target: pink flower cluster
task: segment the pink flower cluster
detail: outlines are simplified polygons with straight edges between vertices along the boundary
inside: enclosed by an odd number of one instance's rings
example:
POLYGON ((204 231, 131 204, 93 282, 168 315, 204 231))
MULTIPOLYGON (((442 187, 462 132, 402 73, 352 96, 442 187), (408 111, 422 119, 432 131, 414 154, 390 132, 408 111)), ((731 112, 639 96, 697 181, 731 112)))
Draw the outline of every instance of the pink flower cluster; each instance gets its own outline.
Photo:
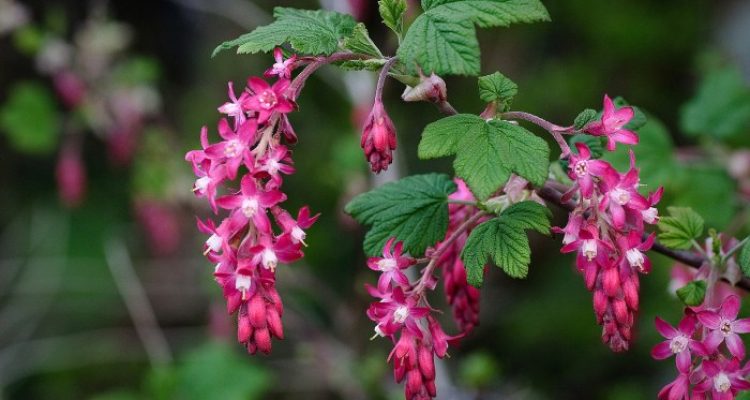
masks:
MULTIPOLYGON (((453 317, 461 331, 465 335, 471 332, 479 323, 480 291, 467 283, 466 270, 460 256, 463 248, 472 229, 468 229, 451 243, 438 259, 438 265, 442 267, 444 291, 448 304, 452 307, 453 317)), ((449 224, 445 238, 450 237, 457 228, 479 210, 475 207, 454 203, 450 203, 449 208, 449 224)), ((458 190, 449 196, 450 200, 477 201, 462 179, 454 178, 458 190)))
MULTIPOLYGON (((574 182, 573 187, 562 198, 566 200, 575 199, 576 207, 570 214, 567 225, 563 228, 555 228, 555 232, 564 233, 562 252, 577 252, 576 266, 583 275, 586 288, 593 292, 593 304, 598 323, 603 327, 602 340, 614 351, 626 351, 633 336, 633 327, 639 304, 639 273, 649 273, 652 264, 644 252, 652 247, 654 236, 644 236, 644 225, 658 223, 658 211, 654 207, 663 194, 661 188, 645 197, 639 193, 639 171, 635 166, 635 159, 631 150, 631 167, 626 173, 621 174, 605 161, 592 159, 589 148, 584 143, 576 143, 578 154, 570 154, 568 175, 574 182)), ((602 120, 591 124, 602 135, 608 136, 613 150, 615 141, 622 141, 622 128, 632 116, 632 109, 626 107, 616 110, 606 95, 602 120)), ((626 143, 637 142, 637 135, 634 140, 627 139, 626 143)))
POLYGON ((738 391, 750 389, 750 382, 746 379, 750 372, 750 364, 741 365, 746 355, 745 345, 739 335, 750 332, 750 318, 737 319, 741 300, 733 294, 724 299, 723 303, 716 309, 702 307, 686 308, 685 315, 676 328, 657 317, 655 322, 657 330, 666 340, 656 345, 651 352, 655 359, 665 359, 674 355, 678 375, 676 379, 665 386, 658 395, 659 399, 677 400, 698 399, 729 400, 734 399, 738 391))
POLYGON ((383 256, 370 258, 367 263, 370 268, 381 273, 376 287, 367 286, 368 292, 380 301, 372 303, 367 311, 368 317, 376 323, 375 329, 376 335, 390 338, 395 344, 389 356, 389 361, 393 361, 395 380, 400 383, 405 380, 405 399, 410 400, 430 399, 436 397, 434 356, 442 358, 446 356, 449 342, 459 338, 448 336, 434 317, 430 315, 431 308, 424 296, 424 288, 434 289, 436 283, 433 276, 424 277, 417 283, 410 282, 404 270, 415 264, 416 260, 402 254, 404 247, 393 238, 386 243, 383 252, 383 256))
POLYGON ((198 228, 210 237, 205 241, 205 255, 216 265, 214 276, 223 290, 228 312, 238 314, 238 340, 253 354, 259 351, 268 354, 271 349, 271 337, 283 338, 281 318, 283 311, 281 299, 275 288, 275 269, 279 263, 290 263, 301 258, 307 228, 315 222, 318 216, 311 216, 308 207, 301 208, 296 219, 279 205, 287 198, 281 190, 282 176, 294 173, 290 151, 280 142, 283 136, 289 143, 297 140, 286 115, 295 108, 294 100, 287 90, 291 83, 289 79, 295 66, 295 58, 285 60, 277 50, 276 63, 265 75, 280 77, 273 85, 258 77, 250 77, 247 86, 238 97, 229 83, 229 101, 217 109, 232 120, 220 119, 217 131, 223 140, 213 144, 209 143, 207 129, 203 128, 201 134, 202 149, 188 152, 186 158, 192 165, 197 178, 193 190, 198 197, 205 197, 215 214, 220 209, 228 210, 228 214, 217 226, 212 220, 198 221, 198 228), (271 216, 280 232, 276 232, 271 222, 271 216), (224 188, 228 194, 219 195, 219 188, 224 188), (239 182, 239 189, 230 189, 239 182))

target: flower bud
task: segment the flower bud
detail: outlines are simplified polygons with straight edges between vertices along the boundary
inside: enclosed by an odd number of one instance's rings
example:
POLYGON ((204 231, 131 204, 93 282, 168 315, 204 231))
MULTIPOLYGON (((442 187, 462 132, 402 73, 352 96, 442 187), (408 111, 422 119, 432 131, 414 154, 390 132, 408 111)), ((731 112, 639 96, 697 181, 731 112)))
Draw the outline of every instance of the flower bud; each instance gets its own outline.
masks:
POLYGON ((363 129, 361 140, 361 146, 364 150, 365 156, 371 166, 372 171, 376 173, 386 170, 393 160, 392 151, 396 149, 396 132, 393 123, 385 110, 382 101, 376 101, 363 129))
POLYGON ((53 83, 57 94, 62 100, 65 105, 70 108, 73 108, 80 104, 84 98, 86 93, 86 89, 83 81, 70 71, 63 71, 56 74, 53 79, 53 83))
POLYGON ((433 73, 429 76, 420 76, 420 83, 413 87, 407 86, 401 97, 404 101, 409 102, 425 101, 435 103, 444 102, 447 98, 447 88, 443 79, 433 73))
POLYGON ((76 146, 66 144, 61 151, 56 168, 56 175, 60 199, 68 208, 73 208, 79 205, 85 196, 87 180, 85 168, 79 151, 76 146))
POLYGON ((266 328, 266 307, 265 302, 260 294, 256 293, 251 299, 248 305, 248 313, 251 324, 256 328, 266 328))
POLYGON ((264 328, 255 330, 253 338, 255 343, 260 351, 265 354, 269 354, 271 350, 271 339, 270 334, 268 329, 264 328))

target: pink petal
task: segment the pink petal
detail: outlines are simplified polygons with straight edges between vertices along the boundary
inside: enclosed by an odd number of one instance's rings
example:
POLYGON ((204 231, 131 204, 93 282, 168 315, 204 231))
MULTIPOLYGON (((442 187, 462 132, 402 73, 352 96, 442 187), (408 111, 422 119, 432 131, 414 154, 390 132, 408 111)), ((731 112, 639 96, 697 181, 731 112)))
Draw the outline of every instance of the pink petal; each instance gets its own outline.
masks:
POLYGON ((697 314, 698 319, 703 325, 711 329, 718 329, 719 325, 721 321, 721 317, 716 312, 710 311, 702 311, 697 314))
POLYGON ((234 139, 236 135, 232 130, 226 118, 222 118, 218 123, 217 129, 220 136, 225 140, 229 140, 234 139))
POLYGON ((639 139, 638 135, 634 132, 626 129, 623 129, 616 132, 609 137, 617 142, 623 143, 624 144, 635 145, 639 143, 639 139))
POLYGON ((704 349, 705 347, 706 352, 711 353, 715 352, 719 345, 725 339, 722 333, 718 331, 712 331, 708 336, 708 337, 704 339, 703 343, 704 349))
POLYGON ((253 76, 248 79, 248 85, 251 90, 255 93, 257 93, 261 92, 270 88, 270 85, 264 80, 260 78, 253 76))
POLYGON ((734 295, 731 295, 726 298, 722 304, 719 312, 721 316, 727 319, 732 320, 736 319, 739 309, 740 305, 740 301, 738 297, 734 295))
POLYGON ((689 373, 692 362, 690 352, 685 350, 677 354, 676 359, 676 365, 678 370, 683 373, 689 373))
POLYGON ((575 145, 578 151, 580 158, 586 160, 590 159, 591 155, 589 148, 583 143, 579 142, 578 141, 575 145))
POLYGON ((609 96, 605 94, 604 96, 603 103, 603 111, 602 120, 605 120, 611 118, 612 114, 613 116, 615 112, 615 107, 612 101, 609 96))
POLYGON ((747 318, 743 319, 737 320, 732 323, 732 330, 737 333, 746 333, 750 332, 750 318, 747 318))
MULTIPOLYGON (((658 332, 664 337, 668 339, 671 339, 679 335, 679 332, 675 328, 665 321, 659 317, 655 317, 655 325, 658 332)), ((663 342, 666 343, 668 342, 663 342)))
POLYGON ((735 334, 731 334, 725 337, 725 342, 731 354, 740 359, 744 359, 745 353, 745 347, 743 342, 739 335, 735 334))
POLYGON ((662 360, 670 357, 673 353, 671 350, 669 341, 664 341, 654 346, 651 352, 652 357, 657 360, 662 360))

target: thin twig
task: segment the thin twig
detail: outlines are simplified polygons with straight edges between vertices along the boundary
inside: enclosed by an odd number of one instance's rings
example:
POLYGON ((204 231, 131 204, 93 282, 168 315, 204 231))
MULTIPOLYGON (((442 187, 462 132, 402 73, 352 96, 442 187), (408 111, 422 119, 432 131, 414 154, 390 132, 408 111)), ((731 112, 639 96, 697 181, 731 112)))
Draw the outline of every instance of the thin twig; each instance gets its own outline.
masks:
POLYGON ((483 217, 487 214, 483 211, 478 211, 478 212, 465 221, 444 241, 440 245, 429 258, 429 262, 423 271, 418 283, 414 288, 412 292, 418 296, 425 290, 432 274, 437 265, 437 262, 443 254, 464 232, 472 227, 483 217))
POLYGON ((129 254, 125 246, 121 241, 112 239, 105 245, 105 253, 107 264, 112 274, 117 287, 121 294, 135 326, 137 332, 144 346, 150 362, 154 367, 171 363, 173 358, 168 342, 160 328, 154 312, 144 289, 135 273, 129 254))

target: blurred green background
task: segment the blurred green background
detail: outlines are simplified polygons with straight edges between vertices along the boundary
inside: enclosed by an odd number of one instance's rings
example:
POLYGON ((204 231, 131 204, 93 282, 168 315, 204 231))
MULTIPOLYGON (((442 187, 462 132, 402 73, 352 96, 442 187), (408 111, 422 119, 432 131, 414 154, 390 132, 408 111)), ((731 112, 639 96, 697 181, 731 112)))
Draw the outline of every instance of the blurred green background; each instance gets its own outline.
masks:
MULTIPOLYGON (((306 87, 291 118, 300 139, 294 153, 297 173, 284 181, 290 210, 306 204, 323 215, 309 233, 305 259, 297 264, 279 268, 279 290, 285 300, 285 341, 275 343, 271 357, 249 357, 234 341, 233 318, 225 315, 220 290, 212 281, 212 265, 201 256, 202 240, 194 226, 194 215, 209 216, 209 210, 190 193, 193 177, 183 153, 198 146, 200 126, 214 127, 219 115, 215 109, 226 100, 226 81, 241 83, 249 76, 261 74, 272 62, 272 57, 225 54, 209 58, 214 46, 269 21, 273 5, 348 10, 366 23, 376 43, 392 55, 394 39, 379 22, 375 0, 290 1, 178 0, 87 2, 68 0, 0 2, 0 320, 0 399, 393 399, 403 396, 385 361, 391 346, 384 340, 368 341, 373 326, 364 313, 369 300, 362 285, 375 280, 360 249, 364 230, 341 212, 348 198, 384 180, 426 171, 452 172, 448 161, 419 162, 415 152, 422 126, 441 117, 430 105, 400 103, 401 86, 393 80, 386 87, 387 107, 398 129, 399 148, 395 166, 384 177, 372 178, 359 148, 357 119, 371 107, 374 74, 323 69, 306 87), (105 94, 112 78, 127 88, 145 88, 161 100, 139 117, 132 152, 126 162, 115 162, 108 131, 95 124, 97 109, 70 108, 54 94, 55 78, 40 65, 40 53, 51 36, 81 46, 76 34, 90 23, 95 10, 128 33, 129 40, 95 86, 105 94), (55 176, 59 156, 70 141, 78 145, 87 177, 86 197, 74 208, 59 200, 55 176), (23 6, 26 17, 8 18, 13 4, 23 6), (159 330, 138 331, 135 326, 150 326, 151 309, 159 330)), ((520 85, 513 109, 528 111, 565 125, 583 108, 598 108, 604 93, 622 96, 648 113, 651 122, 641 130, 642 145, 636 150, 648 189, 664 184, 668 192, 660 206, 692 206, 704 216, 710 226, 738 235, 747 234, 749 165, 741 169, 742 149, 750 146, 750 3, 743 1, 633 1, 546 0, 552 22, 480 31, 483 72, 501 71, 520 85)), ((648 352, 660 340, 651 322, 657 314, 674 323, 681 313, 680 303, 668 289, 672 262, 654 254, 654 272, 642 279, 642 299, 636 341, 628 354, 613 354, 601 344, 589 297, 570 257, 559 254, 560 238, 533 237, 530 278, 517 282, 492 269, 482 291, 481 326, 438 367, 440 399, 651 399, 674 375, 673 361, 655 362, 648 352)), ((449 100, 461 111, 480 112, 483 106, 477 96, 475 78, 447 77, 449 100)), ((106 24, 93 37, 103 40, 117 30, 106 24)), ((557 224, 564 224, 564 213, 554 210, 557 224)), ((446 331, 456 331, 446 314, 446 331)), ((625 154, 615 155, 623 167, 625 154)))

